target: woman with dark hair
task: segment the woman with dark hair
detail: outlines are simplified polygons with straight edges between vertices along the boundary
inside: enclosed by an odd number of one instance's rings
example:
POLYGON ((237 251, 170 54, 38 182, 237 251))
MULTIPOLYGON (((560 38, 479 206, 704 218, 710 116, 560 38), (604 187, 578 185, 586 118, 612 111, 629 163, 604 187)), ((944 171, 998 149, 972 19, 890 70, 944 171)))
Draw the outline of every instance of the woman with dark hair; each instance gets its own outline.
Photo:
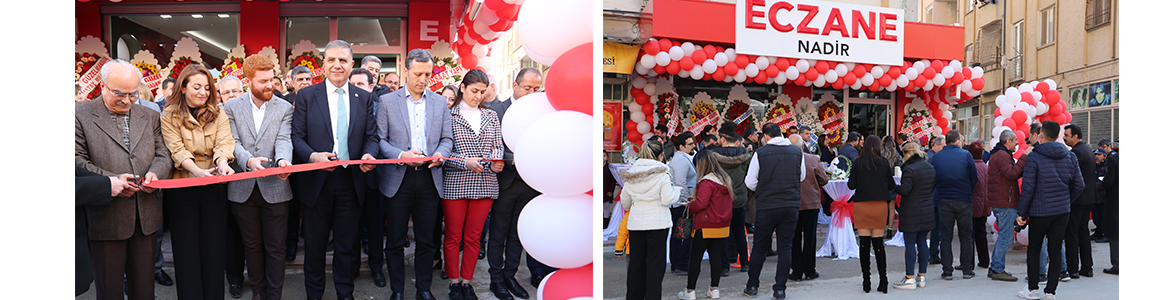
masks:
POLYGON ((672 226, 669 206, 678 202, 682 187, 676 187, 672 185, 667 171, 668 167, 663 162, 663 143, 656 141, 648 141, 643 143, 636 160, 630 168, 619 172, 625 183, 621 192, 620 200, 624 210, 628 211, 627 226, 629 233, 629 262, 627 272, 627 299, 662 299, 662 282, 666 269, 666 248, 668 231, 672 226))
POLYGON ((716 127, 713 125, 706 125, 702 130, 699 135, 700 142, 699 146, 698 151, 702 151, 705 148, 714 144, 707 142, 707 137, 711 135, 716 134, 716 127))
POLYGON ((897 209, 899 214, 899 229, 903 234, 906 247, 905 252, 906 273, 905 278, 893 285, 895 289, 912 290, 925 287, 925 276, 928 265, 929 249, 926 241, 930 233, 935 227, 933 196, 935 181, 935 168, 927 162, 919 144, 915 142, 908 142, 902 146, 904 163, 901 184, 894 186, 895 191, 903 196, 897 209), (915 264, 919 267, 915 273, 915 264))
POLYGON ((458 89, 452 85, 446 85, 440 89, 439 94, 447 98, 449 107, 454 105, 456 97, 458 93, 458 89))
POLYGON ((502 166, 502 161, 489 162, 482 159, 502 159, 504 151, 500 123, 494 111, 486 106, 483 101, 488 89, 487 75, 481 70, 476 69, 468 72, 463 79, 450 111, 452 116, 453 140, 451 158, 464 160, 451 160, 444 164, 444 185, 442 201, 444 216, 443 256, 446 263, 444 272, 451 280, 448 299, 477 299, 471 283, 481 245, 480 240, 483 227, 494 199, 498 199, 499 191, 498 182, 493 168, 502 166))
POLYGON ((978 261, 977 266, 984 268, 989 268, 989 257, 986 224, 988 218, 991 214, 991 209, 988 203, 987 193, 988 171, 988 166, 982 159, 982 154, 984 149, 982 141, 976 141, 968 145, 967 149, 972 155, 975 164, 978 181, 975 185, 973 192, 972 233, 974 241, 974 245, 977 255, 978 261))
POLYGON ((700 181, 691 196, 694 200, 686 205, 693 217, 694 231, 686 234, 692 235, 687 285, 686 289, 678 294, 680 299, 692 300, 696 298, 695 290, 701 269, 701 263, 704 251, 708 253, 711 270, 711 281, 707 294, 708 298, 715 299, 720 298, 718 287, 721 275, 724 244, 726 240, 730 235, 730 226, 732 215, 732 203, 733 193, 730 187, 732 182, 730 177, 717 162, 714 156, 715 152, 705 152, 695 158, 697 173, 700 181))
POLYGON ((826 144, 827 140, 826 136, 823 133, 818 136, 818 147, 820 154, 820 161, 826 163, 831 163, 838 155, 826 144))
MULTIPOLYGON (((167 104, 160 117, 162 134, 167 147, 170 151, 175 168, 171 173, 171 179, 227 175, 235 173, 229 164, 234 161, 235 140, 232 135, 228 117, 221 107, 211 73, 203 65, 193 64, 182 69, 176 82, 176 88, 167 100, 167 104)), ((226 196, 226 183, 164 190, 165 207, 171 228, 178 299, 222 299, 224 294, 224 281, 226 247, 224 235, 227 231, 229 205, 226 196)))
POLYGON ((893 172, 888 161, 881 156, 882 142, 878 137, 870 135, 864 141, 864 145, 858 158, 853 164, 851 173, 847 184, 850 189, 857 190, 850 199, 853 204, 854 214, 853 218, 854 226, 861 238, 860 245, 860 260, 863 277, 863 289, 867 294, 870 290, 870 279, 869 254, 871 246, 876 257, 878 274, 880 281, 877 290, 883 293, 887 293, 886 259, 883 236, 886 228, 890 227, 891 220, 890 216, 893 204, 890 194, 896 184, 893 180, 893 172))

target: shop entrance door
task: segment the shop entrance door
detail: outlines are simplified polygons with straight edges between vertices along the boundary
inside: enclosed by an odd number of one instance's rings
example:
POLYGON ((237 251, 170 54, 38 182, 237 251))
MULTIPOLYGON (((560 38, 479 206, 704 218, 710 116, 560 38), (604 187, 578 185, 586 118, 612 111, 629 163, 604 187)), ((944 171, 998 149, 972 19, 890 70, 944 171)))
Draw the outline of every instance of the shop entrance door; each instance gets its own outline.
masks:
POLYGON ((854 91, 849 91, 849 95, 845 100, 845 104, 847 116, 846 128, 851 132, 858 132, 863 136, 875 135, 880 138, 889 135, 893 132, 892 126, 893 114, 892 108, 894 103, 893 94, 885 92, 877 93, 854 91))

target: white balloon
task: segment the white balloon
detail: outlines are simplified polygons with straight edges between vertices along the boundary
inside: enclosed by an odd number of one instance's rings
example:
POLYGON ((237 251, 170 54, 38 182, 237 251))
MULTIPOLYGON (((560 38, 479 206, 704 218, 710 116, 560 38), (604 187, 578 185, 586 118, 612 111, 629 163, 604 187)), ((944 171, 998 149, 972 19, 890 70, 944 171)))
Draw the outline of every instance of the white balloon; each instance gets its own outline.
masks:
POLYGON ((899 88, 903 88, 909 85, 909 78, 904 74, 900 74, 898 78, 896 79, 896 83, 899 88))
POLYGON ((630 120, 636 122, 634 123, 639 123, 645 121, 646 119, 646 115, 640 110, 631 110, 630 115, 630 120))
POLYGON ((744 82, 747 78, 747 76, 745 72, 738 72, 733 76, 735 81, 740 83, 744 82))
POLYGON ((656 89, 656 84, 654 83, 648 83, 643 87, 643 91, 647 94, 651 96, 657 95, 656 94, 657 90, 656 89))
POLYGON ((787 83, 788 81, 786 72, 785 72, 778 74, 778 76, 774 78, 775 83, 779 85, 783 85, 787 83))
POLYGON ((954 70, 957 72, 961 72, 962 67, 961 63, 957 60, 952 60, 949 62, 949 66, 954 70))
POLYGON ((655 61, 658 66, 665 66, 669 64, 671 60, 670 58, 670 54, 668 52, 664 51, 660 51, 655 57, 655 61))
POLYGON ((519 138, 529 126, 536 120, 546 115, 556 111, 551 105, 546 97, 545 93, 533 93, 515 100, 513 104, 508 111, 509 115, 501 124, 501 129, 504 141, 511 150, 515 151, 520 147, 519 138))
POLYGON ((770 85, 774 83, 775 81, 775 79, 770 77, 768 77, 765 83, 766 85, 770 85))
POLYGON ((593 10, 591 1, 534 1, 526 3, 520 7, 515 25, 519 39, 526 53, 534 60, 544 65, 552 65, 561 54, 577 46, 593 41, 593 10), (574 26, 549 26, 549 24, 574 24, 574 26))
POLYGON ((669 49, 668 56, 669 54, 669 59, 673 61, 679 61, 684 56, 684 52, 682 48, 678 46, 674 46, 669 49))
POLYGON ((849 72, 849 69, 842 63, 838 63, 836 67, 832 70, 835 70, 838 75, 841 76, 847 72, 849 72))
POLYGON ((1041 115, 1045 115, 1048 111, 1050 107, 1044 102, 1043 101, 1039 101, 1036 106, 1036 114, 1037 116, 1041 115))
POLYGON ((733 48, 727 48, 723 53, 727 54, 728 61, 733 62, 734 62, 737 57, 737 53, 735 49, 733 48))
POLYGON ((1029 93, 1033 91, 1033 86, 1029 83, 1023 83, 1017 88, 1020 93, 1029 93))
POLYGON ((1000 95, 996 97, 995 102, 997 107, 1002 107, 1008 105, 1008 100, 1006 95, 1000 95))
POLYGON ((694 80, 698 80, 702 79, 705 74, 705 66, 696 66, 695 68, 691 70, 690 74, 692 79, 694 80))
POLYGON ((1013 105, 1013 111, 1023 111, 1027 112, 1027 110, 1026 108, 1030 106, 1030 105, 1024 102, 1021 102, 1013 105))
POLYGON ((846 62, 844 63, 846 66, 847 70, 851 71, 855 68, 856 64, 857 63, 850 62, 846 62))
POLYGON ((929 91, 930 91, 935 87, 934 82, 933 80, 927 80, 925 85, 923 87, 924 90, 929 91))
POLYGON ((936 73, 932 81, 933 81, 934 85, 940 87, 945 83, 946 79, 941 73, 936 73))
POLYGON ((997 126, 1003 126, 1003 122, 1006 118, 1007 117, 1000 115, 1002 116, 995 117, 994 121, 994 125, 997 126))
POLYGON ((690 76, 689 70, 680 70, 677 75, 680 77, 685 78, 690 76))
POLYGON ((763 56, 759 56, 754 63, 755 64, 757 69, 760 70, 764 70, 768 67, 769 63, 769 59, 767 57, 763 56))
POLYGON ((823 87, 825 85, 826 79, 825 80, 825 75, 818 75, 818 77, 813 81, 815 86, 819 87, 823 87))
POLYGON ((934 126, 933 130, 933 134, 937 136, 942 135, 942 131, 940 127, 938 126, 934 126))
POLYGON ((702 64, 702 71, 705 73, 709 74, 713 74, 716 70, 718 67, 716 62, 712 59, 706 59, 702 64))
POLYGON ((977 66, 971 69, 972 78, 979 78, 983 77, 984 71, 984 70, 981 66, 977 66))
POLYGON ((826 82, 832 83, 836 82, 839 78, 839 75, 837 71, 833 69, 830 69, 824 74, 826 82))
MULTIPOLYGON (((643 75, 647 74, 649 71, 649 69, 644 67, 640 60, 639 62, 635 64, 635 70, 638 74, 643 75)), ((651 63, 653 63, 652 60, 651 63)))
POLYGON ((493 31, 489 28, 489 24, 484 23, 482 20, 472 21, 472 30, 473 30, 478 34, 483 35, 493 31))
MULTIPOLYGON (((1019 243, 1024 246, 1028 246, 1029 242, 1029 232, 1031 227, 1029 226, 1024 228, 1015 235, 1015 240, 1019 243)), ((1018 146, 1022 146, 1020 145, 1018 144, 1018 146)))
POLYGON ((999 107, 1000 113, 1001 111, 1001 116, 1010 117, 1011 117, 1015 110, 1015 106, 1009 103, 1009 105, 1007 105, 999 107))
POLYGON ((500 20, 496 12, 485 9, 481 9, 478 14, 475 21, 477 22, 481 21, 488 25, 493 25, 500 20))
POLYGON ((659 73, 658 73, 652 69, 650 69, 646 75, 648 77, 655 77, 659 75, 659 73))
POLYGON ((891 84, 885 87, 885 90, 889 92, 893 92, 897 87, 896 83, 895 82, 891 82, 891 84))
POLYGON ((884 73, 885 73, 885 69, 883 67, 875 65, 871 70, 870 74, 872 74, 874 78, 881 78, 884 73))
POLYGON ((950 78, 954 75, 955 71, 954 69, 949 66, 945 66, 947 67, 943 67, 941 72, 940 73, 942 74, 943 78, 949 79, 950 78))
POLYGON ((655 55, 646 54, 644 55, 643 55, 639 62, 639 65, 647 69, 648 69, 652 68, 656 66, 655 55))
POLYGON ((734 76, 725 76, 723 82, 728 83, 729 83, 735 80, 734 76))
POLYGON ((634 76, 634 77, 631 81, 631 83, 634 88, 641 89, 646 85, 647 81, 645 77, 638 76, 634 76))
POLYGON ((1029 105, 1024 108, 1024 110, 1030 119, 1035 117, 1037 112, 1037 108, 1034 106, 1029 105))
POLYGON ((650 132, 651 128, 651 127, 650 123, 645 120, 641 121, 643 122, 637 122, 637 131, 642 134, 646 134, 650 132))
POLYGON ((968 80, 964 80, 960 85, 960 89, 965 92, 969 92, 972 88, 972 83, 968 80))
POLYGON ((789 80, 796 80, 799 75, 801 74, 795 66, 789 66, 785 72, 785 77, 789 80))
POLYGON ((744 72, 739 72, 742 73, 746 73, 746 76, 751 77, 756 77, 758 74, 760 70, 758 68, 756 64, 749 64, 744 70, 744 72))
MULTIPOLYGON (((567 269, 581 267, 593 262, 593 219, 591 213, 593 204, 590 196, 583 194, 564 197, 558 197, 546 194, 535 197, 526 204, 517 219, 517 233, 525 251, 534 258, 547 265, 557 268, 567 269)), ((560 169, 559 163, 540 166, 549 169, 560 169)), ((584 182, 590 184, 591 171, 586 169, 584 182)), ((592 164, 591 159, 581 159, 587 163, 592 164)), ((536 294, 537 298, 542 298, 543 294, 536 294)))
POLYGON ((805 59, 801 59, 796 62, 797 71, 801 73, 805 73, 809 69, 810 65, 809 61, 805 59))
POLYGON ((627 106, 628 109, 631 113, 635 111, 641 111, 641 104, 637 103, 637 101, 631 101, 627 106))
POLYGON ((1029 83, 1029 84, 1034 87, 1041 81, 1038 81, 1034 80, 1029 83))
POLYGON ((851 86, 850 86, 852 90, 857 90, 861 89, 862 85, 861 81, 860 80, 856 80, 854 84, 851 86))
POLYGON ((727 64, 727 63, 729 59, 726 53, 722 52, 717 52, 714 56, 714 61, 717 67, 722 67, 727 64))
POLYGON ((940 103, 939 102, 938 107, 941 111, 948 111, 950 107, 951 106, 945 103, 940 103))
POLYGON ((482 68, 484 72, 491 72, 491 71, 494 67, 494 61, 491 59, 480 59, 478 62, 480 68, 482 68))
POLYGON ((778 57, 772 56, 767 56, 768 62, 768 64, 775 64, 776 61, 778 61, 778 57))
POLYGON ((953 120, 953 113, 950 111, 944 111, 943 114, 944 119, 953 120))
POLYGON ((874 76, 870 73, 866 73, 861 79, 861 83, 865 86, 869 86, 873 84, 874 80, 874 76))
POLYGON ((652 137, 655 135, 642 135, 643 142, 647 141, 652 137))
POLYGON ((1042 99, 1043 95, 1040 92, 1036 91, 1032 91, 1033 99, 1037 101, 1039 104, 1039 102, 1043 102, 1042 99))
POLYGON ((683 55, 686 56, 691 56, 695 50, 695 46, 693 43, 689 42, 684 42, 681 47, 683 51, 683 55))
POLYGON ((1054 90, 1057 89, 1056 82, 1052 79, 1047 79, 1043 81, 1047 83, 1048 83, 1049 88, 1050 90, 1054 90))
POLYGON ((925 65, 926 66, 922 61, 917 61, 912 64, 912 65, 914 69, 915 69, 917 74, 921 74, 925 69, 925 65))

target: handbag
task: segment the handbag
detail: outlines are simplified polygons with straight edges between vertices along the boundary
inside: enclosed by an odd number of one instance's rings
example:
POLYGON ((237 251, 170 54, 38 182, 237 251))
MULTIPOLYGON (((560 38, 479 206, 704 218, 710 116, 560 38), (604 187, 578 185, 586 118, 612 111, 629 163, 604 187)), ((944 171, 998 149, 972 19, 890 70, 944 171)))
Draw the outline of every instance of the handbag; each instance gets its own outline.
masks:
POLYGON ((673 233, 674 237, 680 239, 684 239, 688 237, 693 230, 693 217, 689 211, 689 207, 686 207, 683 216, 678 219, 675 224, 673 229, 673 233))

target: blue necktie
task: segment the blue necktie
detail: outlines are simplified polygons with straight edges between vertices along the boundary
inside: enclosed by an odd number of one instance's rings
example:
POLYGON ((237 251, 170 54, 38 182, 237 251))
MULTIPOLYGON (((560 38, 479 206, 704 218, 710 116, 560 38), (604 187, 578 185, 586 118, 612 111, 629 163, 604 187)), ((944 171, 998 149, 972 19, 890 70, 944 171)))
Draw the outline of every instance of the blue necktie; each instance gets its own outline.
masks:
POLYGON ((338 151, 337 155, 339 160, 349 160, 350 158, 347 141, 348 139, 348 110, 347 108, 344 89, 339 88, 336 90, 337 98, 337 111, 338 109, 337 118, 336 129, 337 135, 338 151))

